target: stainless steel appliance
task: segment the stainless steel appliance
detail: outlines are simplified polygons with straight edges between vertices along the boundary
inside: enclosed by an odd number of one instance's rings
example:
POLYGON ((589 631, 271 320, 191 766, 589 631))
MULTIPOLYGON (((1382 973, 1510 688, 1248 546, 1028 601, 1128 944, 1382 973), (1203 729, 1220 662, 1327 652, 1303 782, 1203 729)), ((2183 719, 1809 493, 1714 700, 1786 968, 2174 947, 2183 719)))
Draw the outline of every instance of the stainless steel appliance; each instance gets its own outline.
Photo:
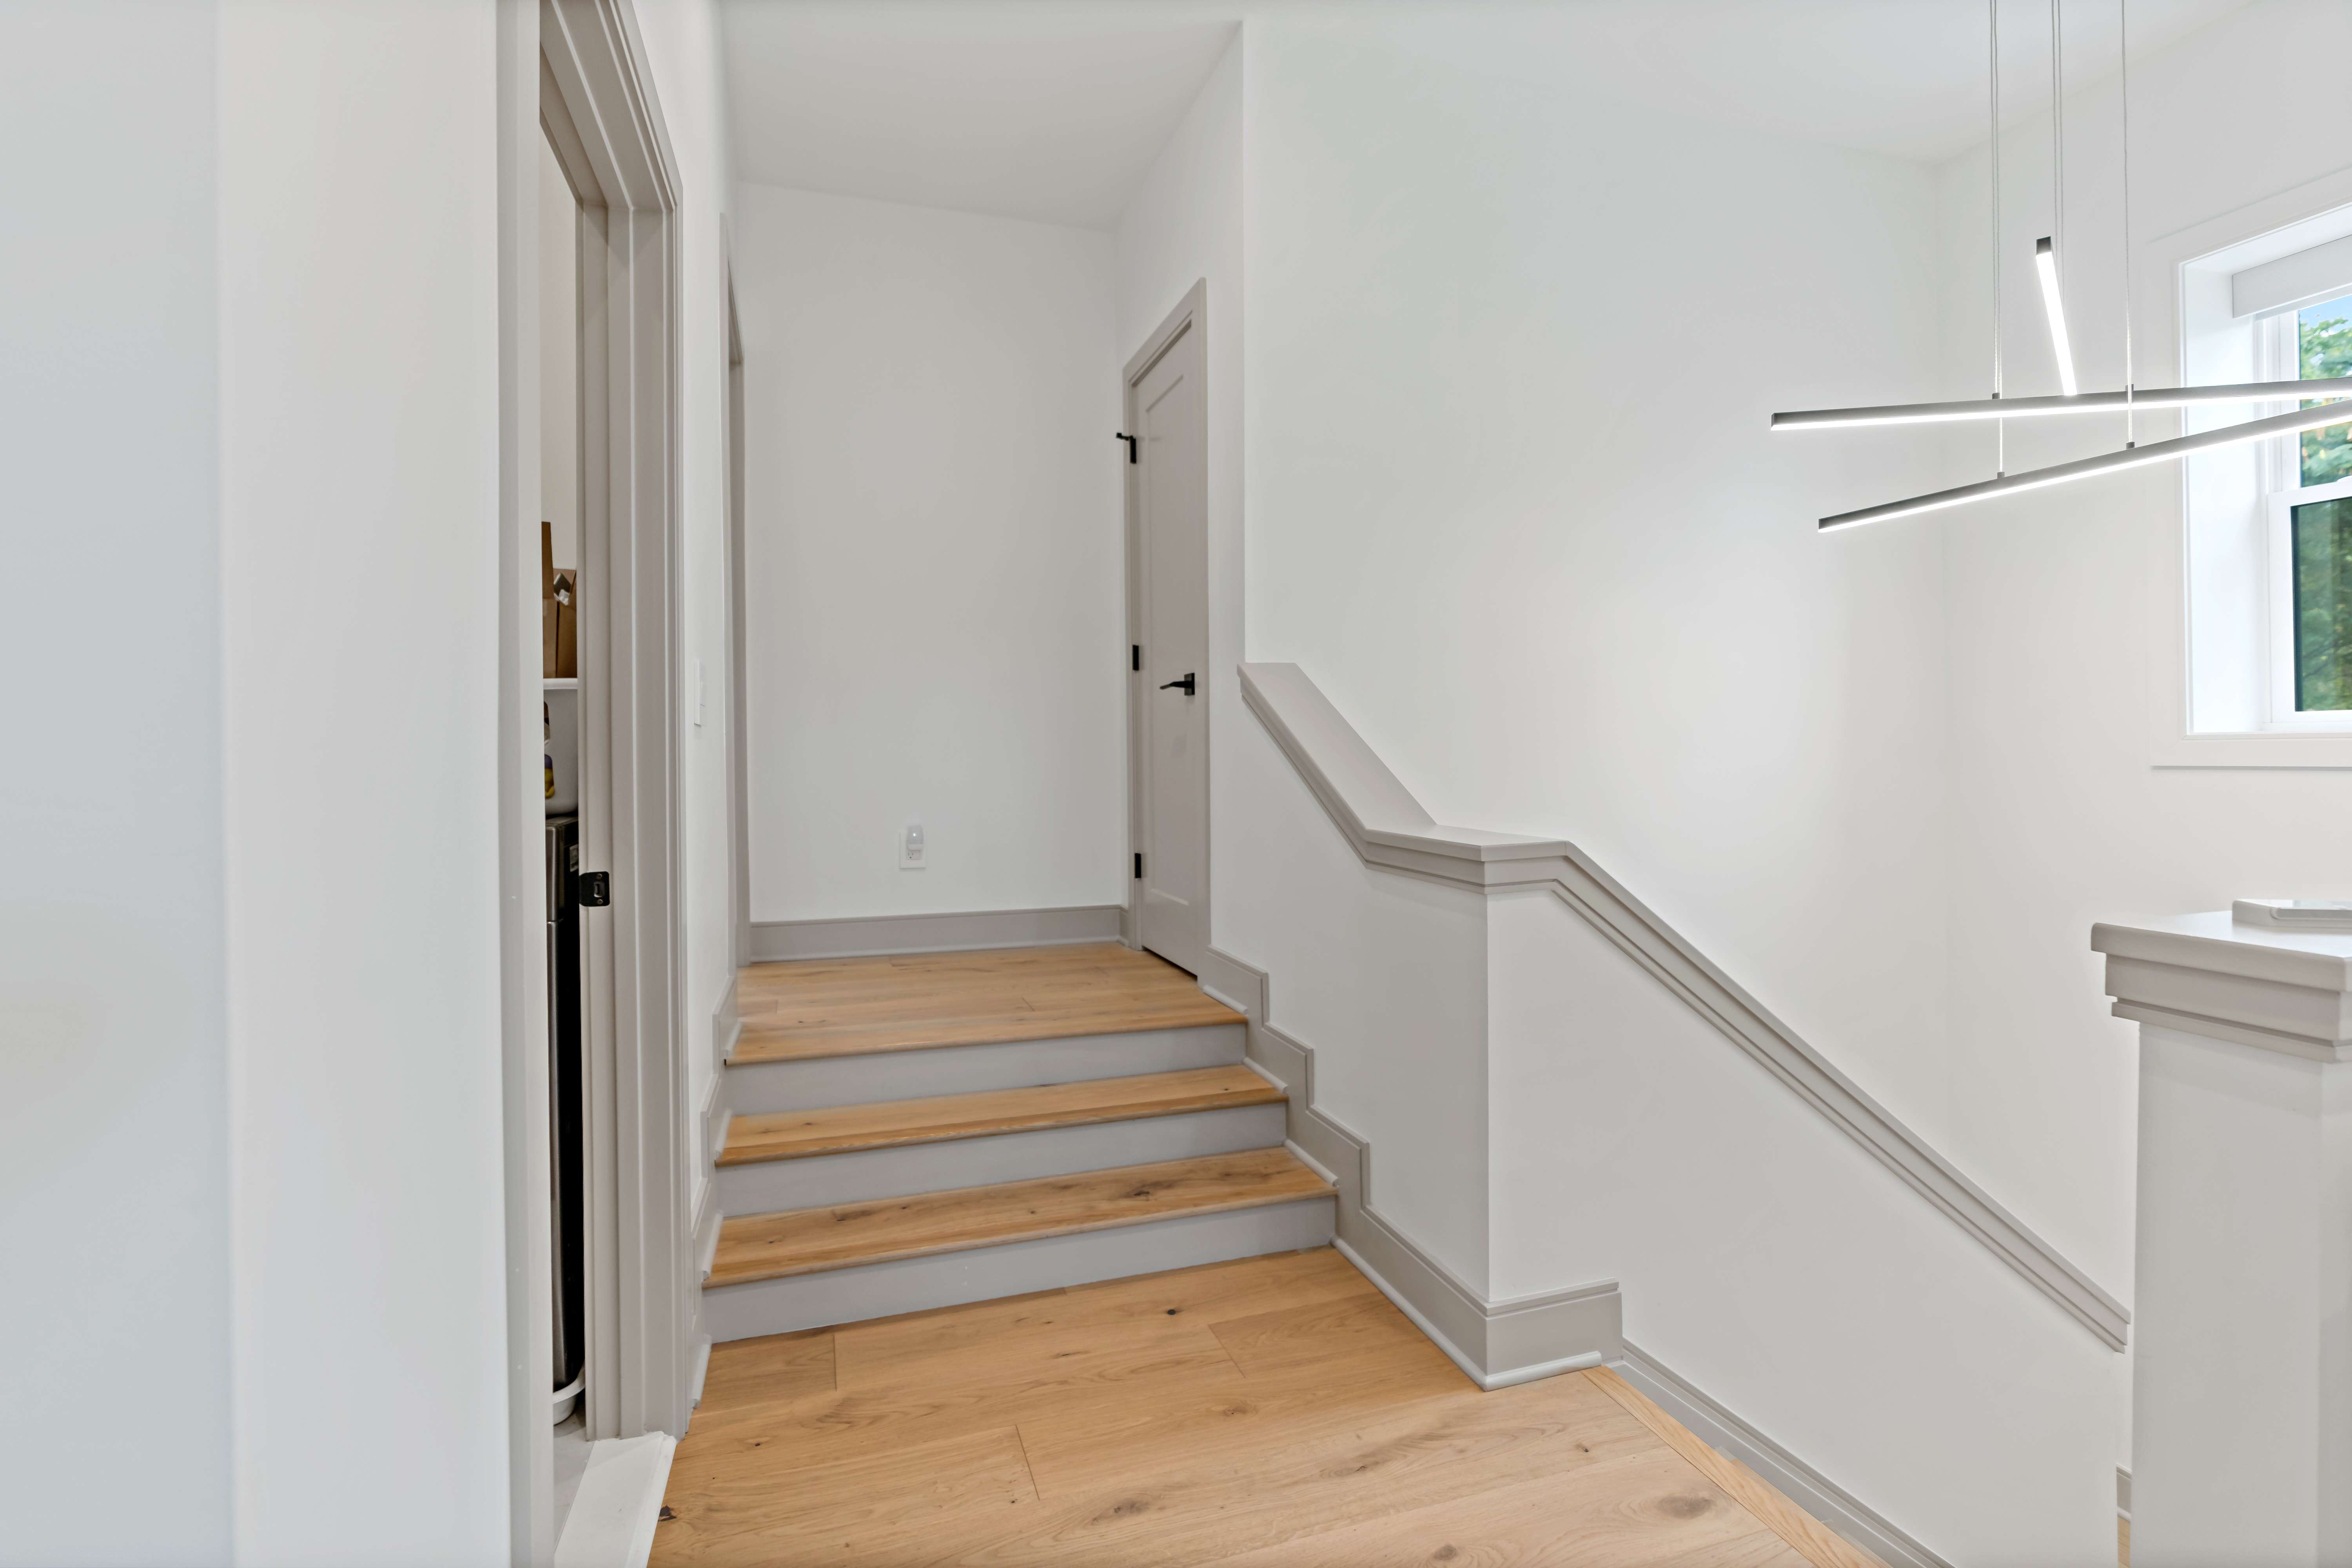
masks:
POLYGON ((580 938, 578 912, 579 824, 576 813, 548 817, 546 838, 551 1260, 554 1319, 552 1382, 554 1422, 565 1420, 578 1402, 583 1387, 585 1338, 584 1240, 584 1111, 582 1031, 580 938))

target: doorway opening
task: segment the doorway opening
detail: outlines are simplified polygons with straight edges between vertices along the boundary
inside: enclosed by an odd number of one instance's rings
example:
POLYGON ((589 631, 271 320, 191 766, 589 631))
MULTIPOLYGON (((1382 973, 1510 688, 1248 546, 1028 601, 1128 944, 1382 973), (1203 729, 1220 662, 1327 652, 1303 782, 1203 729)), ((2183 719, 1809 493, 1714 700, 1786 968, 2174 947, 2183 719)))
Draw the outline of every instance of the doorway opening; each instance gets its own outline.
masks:
POLYGON ((676 672, 678 666, 677 178, 634 23, 622 0, 550 0, 501 9, 502 271, 501 811, 512 1507, 516 1561, 546 1563, 556 1542, 555 1421, 569 1405, 586 1440, 684 1431, 697 1354, 685 1092, 676 672))

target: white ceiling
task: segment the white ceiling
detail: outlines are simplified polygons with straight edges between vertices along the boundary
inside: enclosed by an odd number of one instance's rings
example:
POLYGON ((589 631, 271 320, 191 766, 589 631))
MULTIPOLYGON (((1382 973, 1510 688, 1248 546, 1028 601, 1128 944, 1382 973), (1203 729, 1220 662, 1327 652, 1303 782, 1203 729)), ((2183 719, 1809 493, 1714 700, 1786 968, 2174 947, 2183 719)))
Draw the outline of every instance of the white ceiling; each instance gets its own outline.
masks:
POLYGON ((1095 228, 1109 228, 1230 43, 1236 23, 1201 7, 1106 0, 1039 5, 982 0, 926 5, 874 0, 730 0, 723 19, 732 157, 740 180, 1095 228))
MULTIPOLYGON (((1352 25, 1392 46, 1468 68, 1565 90, 1597 92, 1697 119, 1897 157, 1940 161, 1985 138, 1987 0, 727 0, 724 23, 734 169, 743 180, 1098 228, 1109 227, 1223 53, 1243 12, 1352 25)), ((2001 0, 2005 119, 2048 105, 2050 0, 2001 0)), ((2075 89, 2116 70, 2117 0, 2063 0, 2068 85, 2075 89)), ((2134 57, 2159 49, 2252 0, 2128 0, 2134 57)))
MULTIPOLYGON (((1689 117, 1762 130, 1801 140, 1914 160, 1943 161, 1987 140, 1989 15, 1986 0, 1538 0, 1455 4, 1363 7, 1365 25, 1397 45, 1470 68, 1551 87, 1603 93, 1689 117)), ((2003 120, 2046 110, 2050 100, 2050 0, 2000 0, 2003 120)), ((2116 70, 2118 0, 2063 0, 2065 77, 2070 94, 2116 70)), ((2136 62, 2252 0, 2128 0, 2131 48, 2136 62)))

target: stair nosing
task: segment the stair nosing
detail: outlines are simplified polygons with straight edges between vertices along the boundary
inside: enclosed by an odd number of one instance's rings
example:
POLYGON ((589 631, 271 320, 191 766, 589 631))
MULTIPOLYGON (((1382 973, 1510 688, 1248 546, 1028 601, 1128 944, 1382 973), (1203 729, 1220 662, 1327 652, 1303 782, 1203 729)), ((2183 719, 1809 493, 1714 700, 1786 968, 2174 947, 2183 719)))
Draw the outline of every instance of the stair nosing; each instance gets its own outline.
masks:
MULTIPOLYGON (((793 1116, 797 1112, 762 1113, 732 1119, 726 1142, 712 1161, 720 1170, 872 1150, 911 1147, 1071 1127, 1079 1127, 1285 1103, 1287 1092, 1261 1078, 1258 1092, 1236 1093, 1197 1103, 1180 1104, 1140 1100, 1013 1121, 958 1124, 908 1129, 895 1135, 871 1135, 807 1147, 735 1153, 735 1124, 793 1116)), ((907 1104, 1034 1092, 1070 1085, 1038 1085, 1013 1089, 976 1091, 965 1095, 928 1096, 902 1103, 907 1104)), ((1222 1071, 1214 1068, 1183 1070, 1167 1074, 1135 1074, 1135 1078, 1159 1078, 1222 1071)), ((857 1106, 820 1108, 829 1110, 862 1109, 900 1103, 883 1101, 857 1106)), ((1077 1082, 1119 1082, 1119 1077, 1077 1082)))
MULTIPOLYGON (((835 1261, 760 1268, 721 1278, 718 1258, 702 1288, 708 1291, 773 1280, 836 1272, 870 1265, 1015 1244, 1058 1236, 1085 1234, 1200 1215, 1203 1216, 1338 1197, 1338 1190, 1292 1154, 1291 1162, 1315 1180, 1315 1189, 1278 1194, 1248 1194, 1158 1212, 1147 1211, 1082 1221, 1043 1224, 1033 1228, 972 1239, 946 1239, 934 1243, 907 1245, 835 1261)), ((1016 1187, 1071 1178, 1048 1177, 952 1191, 982 1192, 994 1187, 1016 1187)), ((1108 1175, 1118 1171, 1151 1169, 1190 1161, 1171 1161, 1139 1166, 1112 1167, 1090 1175, 1108 1175)), ((723 1252, 726 1220, 721 1220, 719 1246, 723 1252)), ((776 1213, 816 1212, 813 1210, 782 1210, 776 1213)), ((747 1221, 766 1216, 742 1216, 747 1221)), ((856 1205, 835 1205, 827 1207, 853 1207, 856 1205)))

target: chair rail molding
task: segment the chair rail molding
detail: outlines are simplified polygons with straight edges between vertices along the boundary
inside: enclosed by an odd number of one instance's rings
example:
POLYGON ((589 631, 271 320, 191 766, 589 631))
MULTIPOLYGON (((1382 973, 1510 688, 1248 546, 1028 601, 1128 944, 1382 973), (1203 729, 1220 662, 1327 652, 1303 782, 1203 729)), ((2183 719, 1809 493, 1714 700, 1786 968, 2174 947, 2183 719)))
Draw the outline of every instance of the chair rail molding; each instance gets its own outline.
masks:
POLYGON ((2115 1351, 2126 1344, 2130 1312, 1866 1093, 1573 844, 1562 840, 1438 824, 1297 664, 1243 663, 1238 672, 1244 702, 1366 865, 1492 894, 1540 888, 1548 890, 1799 1097, 2115 1351))

